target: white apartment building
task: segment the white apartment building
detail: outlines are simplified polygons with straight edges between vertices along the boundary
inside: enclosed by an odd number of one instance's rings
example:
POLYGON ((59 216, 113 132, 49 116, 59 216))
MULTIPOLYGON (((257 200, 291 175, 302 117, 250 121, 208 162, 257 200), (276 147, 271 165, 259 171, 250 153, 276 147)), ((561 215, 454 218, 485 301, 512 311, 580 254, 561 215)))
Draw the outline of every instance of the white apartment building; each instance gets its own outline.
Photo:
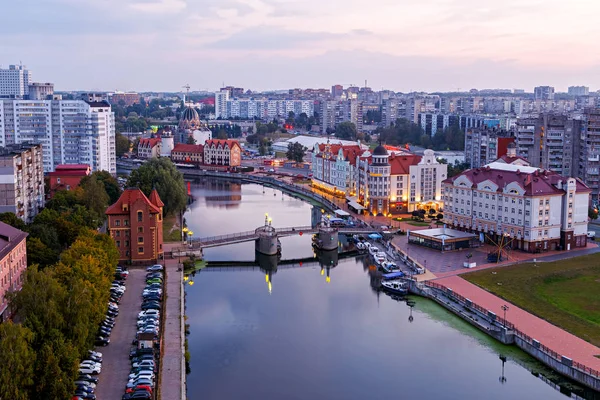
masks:
POLYGON ((58 164, 89 164, 93 171, 104 170, 116 175, 115 134, 114 114, 108 102, 104 101, 60 100, 0 100, 0 146, 28 142, 41 144, 43 149, 43 164, 45 172, 51 172, 58 164))
POLYGON ((311 100, 283 100, 239 99, 235 98, 226 101, 224 118, 238 118, 249 119, 256 118, 266 120, 271 120, 278 117, 287 118, 290 112, 294 112, 295 116, 305 112, 309 116, 314 115, 314 102, 311 100))
POLYGON ((498 162, 493 162, 481 168, 471 169, 443 181, 444 222, 454 228, 481 233, 497 243, 502 240, 513 248, 531 252, 537 252, 561 249, 566 250, 586 246, 589 195, 591 190, 579 180, 562 176, 553 172, 532 167, 498 162))
POLYGON ((32 77, 31 73, 26 66, 20 65, 10 65, 8 69, 0 69, 0 97, 13 98, 21 98, 29 94, 29 85, 32 81, 32 77))
POLYGON ((222 90, 215 93, 215 118, 227 118, 227 102, 229 99, 230 92, 226 90, 222 90))

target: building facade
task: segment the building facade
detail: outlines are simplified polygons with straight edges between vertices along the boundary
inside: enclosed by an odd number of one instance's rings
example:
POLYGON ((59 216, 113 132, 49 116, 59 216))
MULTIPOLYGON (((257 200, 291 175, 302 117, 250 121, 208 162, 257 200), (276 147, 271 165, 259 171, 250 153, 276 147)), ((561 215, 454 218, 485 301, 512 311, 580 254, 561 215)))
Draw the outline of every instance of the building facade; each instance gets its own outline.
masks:
POLYGON ((28 99, 33 100, 45 100, 52 99, 54 92, 54 85, 51 83, 34 83, 29 83, 28 95, 28 99))
POLYGON ((162 143, 161 138, 149 138, 145 139, 143 138, 139 140, 137 151, 138 158, 143 159, 158 158, 161 154, 161 147, 162 143))
POLYGON ((171 159, 174 163, 181 163, 194 165, 199 166, 203 164, 204 152, 204 145, 184 144, 180 143, 175 145, 170 155, 171 159))
POLYGON ((540 86, 534 88, 534 99, 537 100, 553 100, 554 98, 555 91, 554 87, 548 86, 540 86))
POLYGON ((81 164, 67 164, 63 165, 58 165, 53 172, 48 173, 47 176, 49 179, 49 195, 50 199, 58 190, 70 190, 79 186, 81 179, 91 174, 91 168, 89 165, 81 164))
POLYGON ((571 96, 589 96, 589 87, 583 86, 571 86, 569 87, 568 88, 568 94, 571 96))
POLYGON ((227 118, 227 102, 230 97, 230 92, 227 90, 222 90, 215 93, 215 117, 224 119, 227 118))
POLYGON ((241 165, 241 147, 238 141, 232 140, 210 139, 204 145, 204 157, 203 155, 204 164, 215 166, 224 166, 233 167, 241 165))
POLYGON ((33 219, 43 208, 45 204, 45 188, 42 159, 42 147, 38 145, 23 145, 11 145, 0 149, 0 212, 11 212, 26 223, 30 223, 33 219))
POLYGON ((157 192, 153 190, 149 198, 138 188, 128 188, 123 192, 118 201, 109 207, 106 212, 108 220, 108 233, 114 241, 120 253, 120 261, 132 264, 149 264, 154 263, 163 258, 163 209, 164 205, 157 192))
POLYGON ((116 92, 110 95, 110 104, 117 104, 126 106, 130 106, 134 104, 139 103, 140 99, 140 95, 135 92, 116 92))
POLYGON ((582 121, 580 136, 578 172, 577 176, 579 176, 591 190, 591 200, 593 204, 598 205, 600 198, 600 108, 590 108, 585 110, 582 121))
POLYGON ((554 172, 527 166, 495 162, 482 167, 468 170, 454 177, 445 180, 443 184, 444 222, 454 228, 481 233, 491 241, 497 243, 502 240, 513 248, 531 252, 540 252, 560 249, 567 250, 586 246, 589 196, 590 190, 585 184, 574 178, 564 177, 554 172))
POLYGON ((472 168, 478 168, 494 161, 507 154, 509 144, 514 142, 515 138, 510 136, 509 132, 493 128, 484 127, 478 128, 472 128, 467 130, 465 134, 465 162, 472 168))
POLYGON ((354 196, 356 189, 354 178, 357 157, 363 152, 360 145, 349 145, 331 144, 328 140, 327 144, 315 143, 311 156, 312 160, 312 185, 326 192, 339 196, 354 196))
POLYGON ((25 279, 24 273, 27 267, 27 258, 26 239, 28 234, 0 221, 0 322, 6 320, 11 317, 12 310, 8 309, 8 300, 6 295, 10 293, 20 291, 25 279))
POLYGON ((45 172, 51 172, 59 164, 89 164, 93 171, 104 170, 116 175, 115 134, 114 114, 108 102, 92 99, 91 101, 77 100, 0 100, 0 146, 28 142, 41 144, 43 149, 43 164, 45 172))
POLYGON ((0 97, 9 98, 23 98, 29 94, 29 85, 32 81, 32 77, 31 73, 26 66, 20 65, 10 65, 8 69, 0 69, 0 97))

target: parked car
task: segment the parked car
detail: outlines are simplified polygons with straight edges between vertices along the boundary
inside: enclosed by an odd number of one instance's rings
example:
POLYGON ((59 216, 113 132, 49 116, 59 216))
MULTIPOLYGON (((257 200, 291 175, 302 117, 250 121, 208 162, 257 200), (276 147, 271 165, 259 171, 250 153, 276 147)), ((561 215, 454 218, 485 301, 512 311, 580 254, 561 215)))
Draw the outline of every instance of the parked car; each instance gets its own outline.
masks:
POLYGON ((162 271, 164 270, 163 266, 159 264, 156 264, 146 268, 147 272, 162 271))
POLYGON ((100 336, 98 336, 95 341, 96 346, 106 346, 110 343, 110 339, 106 337, 100 336))

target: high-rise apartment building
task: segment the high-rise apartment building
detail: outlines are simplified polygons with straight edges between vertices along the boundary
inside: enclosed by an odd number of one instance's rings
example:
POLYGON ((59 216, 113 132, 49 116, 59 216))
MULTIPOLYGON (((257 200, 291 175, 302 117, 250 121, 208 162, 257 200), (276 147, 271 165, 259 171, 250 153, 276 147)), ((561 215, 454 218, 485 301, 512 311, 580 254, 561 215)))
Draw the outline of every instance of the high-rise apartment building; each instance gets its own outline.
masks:
POLYGON ((320 106, 321 132, 326 134, 328 129, 330 131, 334 130, 337 125, 343 122, 350 122, 354 124, 358 132, 363 132, 363 115, 362 102, 355 99, 351 99, 349 100, 332 100, 322 101, 320 106))
POLYGON ((400 100, 396 99, 388 99, 384 101, 382 109, 382 119, 384 126, 388 127, 389 126, 396 121, 398 117, 404 115, 398 111, 401 106, 400 100))
POLYGON ((514 142, 514 137, 511 137, 509 132, 502 130, 492 128, 488 128, 484 127, 468 129, 465 134, 465 162, 472 168, 478 168, 497 160, 503 156, 507 155, 509 144, 514 142))
POLYGON ((589 94, 589 87, 583 86, 572 86, 568 87, 568 94, 571 96, 588 96, 589 94))
POLYGON ((339 99, 343 94, 344 90, 342 85, 333 85, 331 89, 331 96, 335 99, 339 99))
POLYGON ((8 69, 0 69, 0 97, 7 98, 21 98, 29 94, 29 85, 32 80, 31 72, 23 65, 10 65, 8 69))
POLYGON ((591 201, 597 205, 600 199, 600 108, 590 108, 585 110, 581 124, 579 151, 578 175, 586 184, 591 190, 591 201))
POLYGON ((42 147, 38 144, 31 145, 27 144, 17 145, 13 144, 5 147, 0 147, 0 212, 11 212, 28 224, 44 206, 44 174, 42 162, 42 147))
POLYGON ((553 100, 555 92, 554 87, 548 86, 539 86, 534 88, 534 99, 537 100, 553 100))
POLYGON ((54 84, 50 83, 30 83, 28 91, 28 99, 33 100, 45 100, 50 99, 54 93, 54 84))
POLYGON ((115 134, 114 114, 108 101, 64 100, 0 100, 0 146, 28 142, 41 144, 43 149, 43 170, 50 173, 58 164, 87 164, 95 171, 104 170, 116 175, 115 134))
POLYGON ((227 114, 227 103, 230 97, 230 92, 227 90, 222 90, 215 93, 215 118, 226 118, 227 114))

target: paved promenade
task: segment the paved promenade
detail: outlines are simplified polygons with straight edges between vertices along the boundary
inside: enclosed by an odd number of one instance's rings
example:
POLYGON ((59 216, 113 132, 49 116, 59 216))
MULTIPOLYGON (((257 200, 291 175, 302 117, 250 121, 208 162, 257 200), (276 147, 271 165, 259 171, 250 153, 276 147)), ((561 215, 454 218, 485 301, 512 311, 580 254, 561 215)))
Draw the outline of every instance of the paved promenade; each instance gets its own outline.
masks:
POLYGON ((162 400, 181 400, 185 399, 185 370, 183 356, 184 330, 184 323, 182 315, 183 277, 183 272, 178 270, 178 260, 174 259, 165 259, 166 281, 166 298, 164 307, 165 313, 165 319, 162 339, 160 381, 160 394, 162 400))
POLYGON ((500 317, 503 317, 502 305, 508 305, 509 309, 506 314, 506 319, 522 332, 537 340, 549 348, 562 355, 596 370, 600 372, 600 359, 594 356, 600 355, 600 348, 599 348, 514 305, 457 276, 435 279, 435 283, 443 285, 479 305, 495 313, 500 317))

